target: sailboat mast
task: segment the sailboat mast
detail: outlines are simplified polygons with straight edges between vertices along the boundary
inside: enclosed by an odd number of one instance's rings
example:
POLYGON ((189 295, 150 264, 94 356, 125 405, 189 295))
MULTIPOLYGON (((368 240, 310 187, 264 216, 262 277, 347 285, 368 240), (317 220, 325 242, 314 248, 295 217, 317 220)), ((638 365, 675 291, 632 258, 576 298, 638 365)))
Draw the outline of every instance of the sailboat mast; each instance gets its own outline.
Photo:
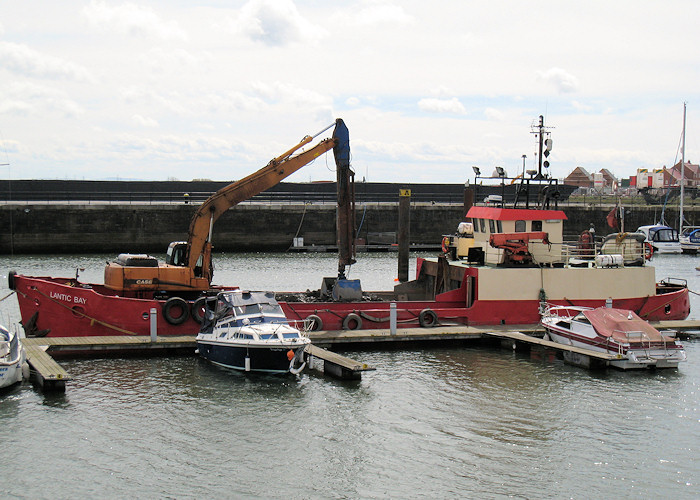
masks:
POLYGON ((686 104, 684 101, 683 121, 682 136, 681 159, 681 170, 680 193, 679 220, 679 236, 683 230, 684 216, 684 212, 683 208, 684 202, 684 184, 685 144, 686 118, 686 104))

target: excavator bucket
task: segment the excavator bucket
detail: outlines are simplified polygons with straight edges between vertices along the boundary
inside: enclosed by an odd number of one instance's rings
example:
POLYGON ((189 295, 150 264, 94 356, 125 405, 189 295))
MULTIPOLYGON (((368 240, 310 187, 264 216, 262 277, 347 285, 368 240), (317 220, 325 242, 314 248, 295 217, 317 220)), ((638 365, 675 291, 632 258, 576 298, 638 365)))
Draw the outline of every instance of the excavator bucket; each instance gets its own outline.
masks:
POLYGON ((349 132, 343 120, 339 118, 336 121, 336 125, 334 130, 333 137, 337 142, 333 149, 337 168, 339 170, 349 168, 350 162, 349 132))

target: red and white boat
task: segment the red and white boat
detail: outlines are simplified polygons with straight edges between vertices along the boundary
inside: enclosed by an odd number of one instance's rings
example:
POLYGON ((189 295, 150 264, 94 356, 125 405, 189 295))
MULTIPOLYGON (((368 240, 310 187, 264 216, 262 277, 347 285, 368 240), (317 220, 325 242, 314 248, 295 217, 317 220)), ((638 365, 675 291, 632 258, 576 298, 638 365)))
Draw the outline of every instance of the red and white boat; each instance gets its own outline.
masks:
MULTIPOLYGON (((335 301, 330 298, 312 301, 308 293, 278 293, 277 297, 289 321, 306 321, 316 330, 389 329, 391 302, 396 303, 398 328, 448 325, 538 324, 543 303, 565 306, 601 307, 610 299, 615 308, 629 310, 648 321, 685 319, 690 311, 687 285, 682 282, 664 281, 657 283, 654 268, 645 262, 643 245, 638 245, 638 258, 629 257, 634 247, 625 248, 625 255, 594 252, 583 256, 578 248, 562 242, 562 227, 566 216, 560 210, 514 209, 476 205, 466 214, 470 221, 460 234, 450 237, 447 254, 456 253, 456 261, 444 256, 418 259, 416 278, 389 291, 364 292, 365 300, 335 301)), ((75 278, 35 277, 10 273, 10 287, 16 291, 24 326, 28 335, 72 336, 97 335, 149 335, 151 310, 157 311, 159 335, 197 335, 204 308, 204 298, 226 288, 218 287, 197 297, 160 297, 158 293, 138 292, 128 297, 101 284, 81 282, 75 278)))
MULTIPOLYGON (((610 361, 610 365, 622 369, 665 368, 677 368, 679 363, 686 361, 686 353, 677 338, 664 335, 633 312, 628 310, 604 307, 592 309, 583 307, 559 306, 548 308, 542 318, 541 323, 550 339, 558 343, 612 355, 616 358, 610 361)), ((576 364, 585 364, 584 359, 577 354, 564 351, 565 358, 576 364)))
MULTIPOLYGON (((343 269, 354 261, 354 176, 349 166, 349 134, 341 119, 336 121, 333 137, 295 156, 291 155, 314 139, 309 137, 255 173, 220 190, 205 201, 192 219, 188 242, 171 242, 165 263, 146 255, 123 254, 105 267, 105 284, 84 283, 75 278, 35 277, 9 272, 9 287, 16 292, 26 336, 149 335, 154 314, 159 335, 196 335, 199 330, 206 298, 237 287, 212 286, 211 243, 214 221, 225 211, 244 199, 263 191, 333 147, 338 169, 338 202, 339 278, 324 278, 320 293, 277 293, 277 299, 289 321, 304 322, 314 330, 389 329, 392 303, 396 304, 397 328, 449 325, 538 324, 543 304, 600 307, 610 300, 615 308, 632 310, 642 318, 653 321, 686 319, 690 311, 687 285, 681 282, 656 281, 654 268, 646 265, 643 247, 638 241, 601 246, 600 253, 595 245, 573 246, 563 243, 564 212, 547 208, 558 195, 556 181, 541 175, 526 180, 520 176, 514 208, 505 208, 503 197, 489 200, 486 206, 470 206, 456 234, 443 238, 443 254, 434 258, 418 258, 416 278, 389 291, 363 293, 358 280, 345 280, 343 269), (530 186, 541 199, 537 208, 529 208, 530 186), (515 208, 519 196, 525 208, 515 208)), ((539 135, 542 153, 544 129, 541 117, 539 135)), ((500 176, 501 186, 506 180, 519 181, 500 176)))

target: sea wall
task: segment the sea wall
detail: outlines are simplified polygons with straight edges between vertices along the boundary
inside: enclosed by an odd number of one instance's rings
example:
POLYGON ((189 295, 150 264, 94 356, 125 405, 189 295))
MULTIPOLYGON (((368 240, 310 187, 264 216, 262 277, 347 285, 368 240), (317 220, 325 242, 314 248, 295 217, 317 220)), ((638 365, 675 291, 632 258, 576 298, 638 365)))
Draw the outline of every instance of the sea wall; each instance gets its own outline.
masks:
MULTIPOLYGON (((135 205, 121 204, 34 204, 26 203, 0 205, 0 254, 62 253, 164 253, 170 241, 186 240, 190 221, 196 209, 192 204, 135 205)), ((287 250, 297 236, 304 238, 304 245, 331 245, 335 243, 335 205, 328 204, 242 204, 222 215, 215 225, 213 240, 216 251, 272 251, 287 250)), ((454 232, 464 215, 462 205, 453 204, 412 203, 410 215, 410 241, 414 244, 439 244, 442 235, 454 232)), ((370 244, 393 243, 398 224, 398 203, 376 203, 358 206, 356 213, 357 224, 360 228, 358 236, 370 244)), ((562 206, 568 218, 564 226, 565 235, 569 240, 594 223, 598 236, 612 232, 604 222, 610 207, 562 206)), ((640 207, 627 210, 625 225, 628 230, 657 221, 662 213, 660 207, 640 207)), ((677 226, 678 214, 676 210, 666 210, 665 219, 673 226, 677 226)), ((696 218, 695 206, 685 210, 685 218, 693 225, 696 218)))

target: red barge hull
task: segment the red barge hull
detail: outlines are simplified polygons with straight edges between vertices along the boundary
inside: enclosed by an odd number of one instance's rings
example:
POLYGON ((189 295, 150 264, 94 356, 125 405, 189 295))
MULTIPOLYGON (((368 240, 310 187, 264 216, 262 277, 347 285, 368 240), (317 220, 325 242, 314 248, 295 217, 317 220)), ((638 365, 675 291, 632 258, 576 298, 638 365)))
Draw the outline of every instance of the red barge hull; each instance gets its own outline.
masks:
MULTIPOLYGON (((367 294, 371 300, 347 302, 291 301, 292 294, 278 294, 278 299, 291 322, 313 321, 313 330, 388 329, 390 325, 390 303, 397 303, 397 328, 428 327, 442 325, 538 324, 540 317, 539 312, 543 297, 548 304, 600 307, 610 298, 615 308, 634 310, 641 317, 650 321, 685 319, 690 314, 688 287, 665 283, 653 284, 653 292, 635 296, 612 296, 609 289, 602 288, 597 295, 587 297, 585 290, 576 295, 575 287, 568 283, 569 296, 558 296, 555 290, 540 289, 538 284, 528 291, 526 283, 533 281, 528 272, 538 273, 538 279, 545 283, 548 273, 565 272, 561 270, 532 270, 514 269, 512 275, 505 269, 497 269, 493 276, 484 268, 454 265, 449 266, 451 289, 436 294, 437 262, 419 258, 416 280, 400 285, 392 292, 375 292, 367 294), (495 283, 495 278, 504 282, 495 283)), ((60 337, 126 335, 150 335, 151 311, 156 310, 158 335, 196 335, 199 330, 204 300, 161 300, 153 293, 144 297, 124 297, 103 285, 81 283, 73 278, 31 277, 10 273, 10 285, 17 295, 23 325, 28 335, 60 337)), ((620 281, 632 280, 632 274, 620 274, 612 279, 620 281)), ((572 280, 577 278, 553 275, 552 279, 572 280)), ((213 293, 225 288, 212 288, 213 293)))

